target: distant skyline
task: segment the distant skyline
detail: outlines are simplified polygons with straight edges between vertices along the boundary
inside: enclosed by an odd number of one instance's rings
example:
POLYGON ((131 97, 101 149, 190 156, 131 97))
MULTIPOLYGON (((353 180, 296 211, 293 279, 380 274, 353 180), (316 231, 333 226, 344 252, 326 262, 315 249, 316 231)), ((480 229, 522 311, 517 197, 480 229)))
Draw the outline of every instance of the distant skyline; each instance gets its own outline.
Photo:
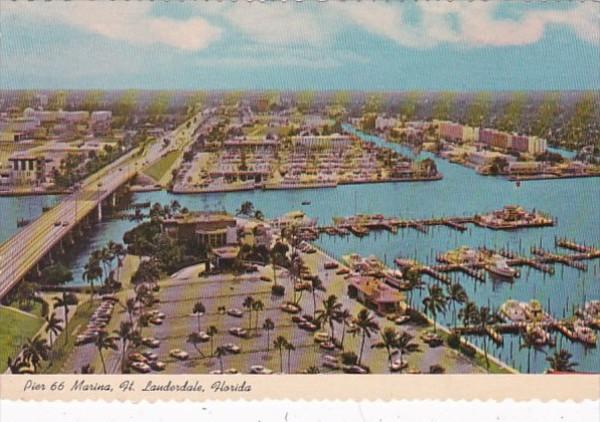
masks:
POLYGON ((270 4, 233 2, 129 2, 13 2, 0 5, 0 27, 2 31, 0 89, 207 89, 220 90, 237 89, 397 91, 558 90, 600 90, 600 2, 500 3, 496 2, 406 3, 293 2, 270 4))

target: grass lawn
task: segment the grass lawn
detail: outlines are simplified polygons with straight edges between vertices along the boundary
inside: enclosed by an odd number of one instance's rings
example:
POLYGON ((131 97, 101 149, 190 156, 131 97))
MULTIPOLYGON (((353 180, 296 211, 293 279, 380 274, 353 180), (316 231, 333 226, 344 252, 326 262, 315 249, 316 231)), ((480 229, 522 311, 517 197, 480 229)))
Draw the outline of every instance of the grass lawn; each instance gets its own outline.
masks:
POLYGON ((53 353, 54 355, 52 362, 47 368, 42 368, 41 372, 46 373, 60 373, 65 361, 69 356, 75 345, 75 338, 78 332, 84 329, 99 302, 96 299, 94 307, 90 301, 88 301, 79 305, 74 315, 71 316, 68 323, 69 327, 68 339, 65 344, 65 331, 61 332, 57 339, 55 340, 53 353))
POLYGON ((30 337, 34 336, 43 325, 43 319, 33 315, 29 316, 9 307, 0 307, 0 340, 0 373, 3 373, 7 368, 7 361, 8 357, 14 357, 17 353, 23 343, 30 337))
POLYGON ((171 151, 143 172, 147 175, 151 177, 158 182, 170 169, 175 162, 179 156, 180 152, 178 151, 171 151))

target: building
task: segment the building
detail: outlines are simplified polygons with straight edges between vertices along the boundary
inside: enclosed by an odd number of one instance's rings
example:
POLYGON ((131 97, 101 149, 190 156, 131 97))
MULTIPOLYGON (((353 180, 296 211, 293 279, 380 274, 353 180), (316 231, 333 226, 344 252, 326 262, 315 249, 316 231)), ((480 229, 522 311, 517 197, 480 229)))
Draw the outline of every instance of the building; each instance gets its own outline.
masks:
POLYGON ((375 129, 382 131, 393 128, 398 124, 398 120, 394 117, 388 117, 378 116, 375 121, 375 129))
POLYGON ((536 155, 545 153, 547 149, 547 143, 546 139, 539 138, 534 136, 530 137, 529 136, 528 150, 529 154, 536 155))
POLYGON ((516 152, 523 153, 528 152, 529 149, 530 137, 523 135, 512 135, 510 144, 510 148, 511 150, 516 152))
POLYGON ((227 212, 194 212, 183 214, 178 214, 171 217, 163 219, 161 224, 162 230, 170 236, 185 241, 192 241, 199 246, 209 249, 217 248, 229 245, 236 245, 238 242, 237 236, 236 219, 227 212))
POLYGON ((370 309, 381 315, 403 312, 406 308, 403 295, 395 289, 380 281, 374 278, 366 276, 356 276, 350 279, 348 287, 348 293, 349 297, 356 299, 370 309))
POLYGON ((45 160, 43 156, 19 155, 14 155, 8 159, 10 166, 10 182, 14 185, 39 185, 45 181, 45 160))
POLYGON ((108 134, 110 132, 112 123, 112 111, 95 111, 91 113, 90 120, 90 127, 93 133, 100 136, 108 134))

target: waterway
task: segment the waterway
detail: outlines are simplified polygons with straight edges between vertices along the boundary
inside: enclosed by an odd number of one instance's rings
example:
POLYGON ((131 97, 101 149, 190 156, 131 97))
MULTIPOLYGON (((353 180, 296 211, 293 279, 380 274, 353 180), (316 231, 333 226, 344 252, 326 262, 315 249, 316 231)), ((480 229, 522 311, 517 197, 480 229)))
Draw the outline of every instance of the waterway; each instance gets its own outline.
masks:
MULTIPOLYGON (((426 235, 411 229, 400 230, 396 236, 386 232, 374 233, 361 239, 352 236, 345 238, 323 236, 316 242, 336 258, 354 251, 366 256, 374 254, 393 267, 393 259, 400 256, 433 263, 436 254, 463 245, 474 247, 509 248, 527 255, 531 246, 541 246, 553 250, 555 236, 563 236, 585 243, 600 246, 600 184, 598 178, 551 180, 523 182, 520 187, 503 179, 478 175, 473 170, 439 159, 428 153, 421 153, 418 158, 433 158, 444 177, 441 181, 347 185, 326 189, 175 195, 163 191, 135 194, 132 200, 167 203, 175 199, 190 210, 211 210, 224 209, 233 213, 245 201, 250 201, 268 217, 275 217, 291 210, 301 209, 324 224, 331 222, 332 217, 363 213, 373 213, 417 219, 435 216, 457 216, 483 213, 500 208, 507 204, 516 204, 548 213, 558 220, 555 227, 508 231, 493 231, 471 226, 463 233, 444 227, 431 228, 426 235), (307 206, 300 205, 305 200, 312 202, 307 206)), ((553 277, 523 267, 520 278, 511 283, 491 280, 481 283, 462 275, 455 276, 466 290, 471 300, 495 309, 508 299, 526 301, 537 299, 553 315, 559 317, 570 314, 587 300, 600 299, 600 261, 590 261, 586 273, 558 265, 553 277)), ((52 197, 22 198, 0 198, 0 242, 16 231, 16 218, 28 218, 40 213, 42 205, 57 199, 52 197)), ((69 264, 74 269, 74 284, 81 284, 82 267, 91 251, 104 245, 108 240, 121 241, 123 233, 136 224, 125 220, 107 220, 96 227, 89 237, 89 241, 69 264)), ((528 349, 520 348, 518 336, 505 336, 504 345, 497 347, 489 340, 488 345, 490 353, 526 373, 528 349)), ((557 346, 569 350, 581 371, 600 372, 600 361, 597 349, 588 349, 557 334, 557 346)), ((412 157, 412 152, 406 148, 360 132, 354 133, 362 138, 386 146, 412 157)), ((542 372, 548 367, 545 354, 531 351, 531 372, 542 372)), ((438 318, 442 322, 450 326, 452 311, 438 318)), ((423 293, 418 293, 413 300, 420 303, 423 293)), ((481 338, 472 338, 473 343, 482 345, 481 338)), ((548 355, 554 351, 547 347, 548 355)), ((425 277, 427 283, 435 282, 425 277)))

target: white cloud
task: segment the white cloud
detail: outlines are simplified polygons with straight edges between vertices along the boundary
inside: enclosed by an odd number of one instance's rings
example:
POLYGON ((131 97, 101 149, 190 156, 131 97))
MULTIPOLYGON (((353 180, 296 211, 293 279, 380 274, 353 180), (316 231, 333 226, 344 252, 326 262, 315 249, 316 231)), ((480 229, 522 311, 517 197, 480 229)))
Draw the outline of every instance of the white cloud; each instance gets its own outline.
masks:
POLYGON ((600 5, 592 3, 579 4, 568 10, 554 10, 550 8, 539 10, 524 10, 518 19, 499 18, 494 14, 499 4, 491 2, 455 2, 417 3, 419 10, 417 22, 412 23, 407 19, 403 5, 386 3, 331 3, 327 5, 341 15, 370 32, 392 40, 403 46, 418 48, 427 48, 443 43, 458 44, 475 47, 480 46, 514 46, 531 44, 540 41, 549 25, 559 25, 572 29, 582 39, 592 42, 600 42, 600 5))
POLYGON ((129 3, 97 2, 51 2, 47 3, 33 2, 15 2, 3 4, 3 10, 4 18, 12 15, 28 17, 49 23, 58 22, 112 39, 125 41, 137 45, 146 45, 161 44, 181 50, 191 51, 203 49, 212 42, 220 38, 221 29, 212 25, 202 17, 195 17, 184 20, 171 19, 162 17, 154 17, 149 14, 153 4, 146 2, 129 3))

